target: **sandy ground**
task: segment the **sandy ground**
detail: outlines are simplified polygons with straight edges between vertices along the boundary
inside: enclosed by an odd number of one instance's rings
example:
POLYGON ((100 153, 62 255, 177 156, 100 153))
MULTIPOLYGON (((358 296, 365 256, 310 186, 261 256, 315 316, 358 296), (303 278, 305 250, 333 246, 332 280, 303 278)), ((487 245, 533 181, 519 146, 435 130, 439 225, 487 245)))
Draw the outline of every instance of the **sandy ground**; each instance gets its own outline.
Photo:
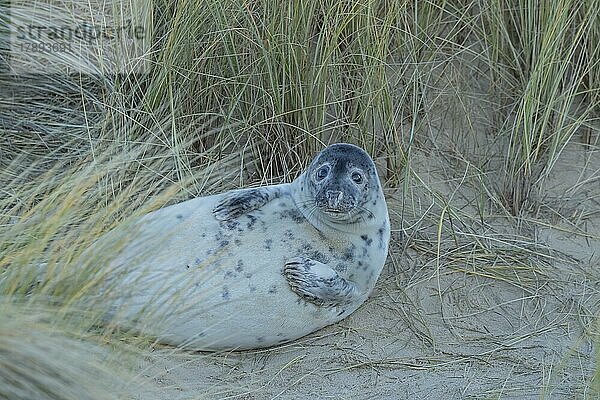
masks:
MULTIPOLYGON (((401 192, 388 196, 394 221, 391 251, 386 266, 370 299, 356 312, 345 320, 285 346, 266 350, 224 354, 182 353, 169 348, 157 348, 139 371, 153 382, 136 391, 136 398, 189 399, 237 398, 242 399, 492 399, 582 398, 587 396, 596 361, 597 326, 595 320, 600 305, 600 185, 590 181, 572 193, 568 191, 594 174, 600 165, 600 153, 590 154, 579 147, 567 150, 545 190, 539 215, 529 221, 509 221, 504 218, 490 218, 482 226, 451 226, 444 221, 438 258, 436 215, 431 195, 415 188, 410 204, 420 204, 412 216, 394 201, 402 197, 401 192)), ((430 154, 416 154, 415 171, 446 196, 460 199, 455 188, 436 174, 430 154)), ((454 204, 464 215, 477 213, 457 200, 454 204)), ((465 186, 462 198, 473 195, 465 186)))

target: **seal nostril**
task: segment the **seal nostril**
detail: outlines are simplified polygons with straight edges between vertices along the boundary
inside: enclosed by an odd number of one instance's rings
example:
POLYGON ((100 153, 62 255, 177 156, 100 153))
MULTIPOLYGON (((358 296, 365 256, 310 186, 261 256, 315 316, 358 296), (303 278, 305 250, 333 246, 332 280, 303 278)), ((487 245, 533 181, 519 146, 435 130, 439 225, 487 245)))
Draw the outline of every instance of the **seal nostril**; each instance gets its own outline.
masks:
POLYGON ((331 199, 341 200, 342 196, 343 198, 343 193, 340 191, 328 191, 327 194, 328 198, 331 199))
POLYGON ((339 191, 334 191, 330 190, 326 192, 326 196, 328 201, 328 206, 331 208, 337 208, 342 200, 343 198, 343 192, 339 191))

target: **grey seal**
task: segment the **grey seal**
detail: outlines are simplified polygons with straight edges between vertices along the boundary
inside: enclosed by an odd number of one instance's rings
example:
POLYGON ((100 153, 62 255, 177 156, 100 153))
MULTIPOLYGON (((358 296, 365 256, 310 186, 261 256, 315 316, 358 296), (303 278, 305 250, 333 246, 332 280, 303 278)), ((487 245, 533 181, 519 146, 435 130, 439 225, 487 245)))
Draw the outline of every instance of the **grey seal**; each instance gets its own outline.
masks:
POLYGON ((155 211, 143 217, 137 222, 124 247, 113 264, 126 270, 113 292, 119 294, 113 310, 117 320, 157 337, 159 341, 193 350, 238 350, 268 347, 291 341, 341 320, 357 309, 369 296, 386 260, 390 236, 390 223, 385 199, 374 163, 365 150, 350 144, 338 143, 327 147, 318 154, 306 170, 291 183, 237 190, 211 196, 196 198, 155 211), (139 256, 152 243, 152 256, 139 256))

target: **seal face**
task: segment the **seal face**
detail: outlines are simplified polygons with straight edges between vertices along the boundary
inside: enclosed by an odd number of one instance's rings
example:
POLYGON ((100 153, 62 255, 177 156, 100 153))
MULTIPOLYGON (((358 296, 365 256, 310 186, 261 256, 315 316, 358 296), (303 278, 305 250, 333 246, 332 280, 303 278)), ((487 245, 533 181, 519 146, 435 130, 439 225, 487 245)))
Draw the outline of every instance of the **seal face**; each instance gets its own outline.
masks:
POLYGON ((390 235, 390 226, 386 203, 373 161, 361 148, 349 144, 334 144, 320 152, 302 175, 291 183, 233 191, 213 196, 197 198, 150 213, 140 220, 126 247, 116 258, 115 267, 128 269, 116 292, 121 294, 114 308, 118 321, 156 336, 160 341, 196 350, 246 349, 272 346, 298 338, 344 318, 361 305, 371 292, 385 262, 390 235), (138 255, 143 247, 153 247, 152 257, 138 255))
POLYGON ((324 218, 329 218, 335 221, 344 221, 348 223, 354 223, 359 218, 372 218, 373 214, 365 205, 373 199, 371 191, 375 194, 380 193, 379 180, 373 162, 366 152, 357 147, 345 144, 336 144, 329 147, 320 153, 309 166, 304 184, 308 191, 315 199, 315 206, 318 207, 324 218))

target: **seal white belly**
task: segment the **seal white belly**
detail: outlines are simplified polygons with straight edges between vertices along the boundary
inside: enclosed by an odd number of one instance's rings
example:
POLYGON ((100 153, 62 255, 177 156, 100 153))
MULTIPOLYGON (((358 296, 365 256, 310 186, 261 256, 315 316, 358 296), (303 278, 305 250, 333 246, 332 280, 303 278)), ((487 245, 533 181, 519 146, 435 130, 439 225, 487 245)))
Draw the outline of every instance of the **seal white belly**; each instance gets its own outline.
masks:
POLYGON ((356 309, 368 297, 383 266, 387 253, 390 228, 386 205, 372 160, 363 150, 351 145, 339 144, 328 147, 317 156, 307 171, 292 183, 230 192, 186 201, 151 213, 141 219, 114 263, 117 268, 126 268, 128 274, 113 289, 119 296, 115 304, 115 318, 119 322, 156 336, 160 341, 196 350, 245 349, 271 346, 293 340, 344 318, 356 309))

